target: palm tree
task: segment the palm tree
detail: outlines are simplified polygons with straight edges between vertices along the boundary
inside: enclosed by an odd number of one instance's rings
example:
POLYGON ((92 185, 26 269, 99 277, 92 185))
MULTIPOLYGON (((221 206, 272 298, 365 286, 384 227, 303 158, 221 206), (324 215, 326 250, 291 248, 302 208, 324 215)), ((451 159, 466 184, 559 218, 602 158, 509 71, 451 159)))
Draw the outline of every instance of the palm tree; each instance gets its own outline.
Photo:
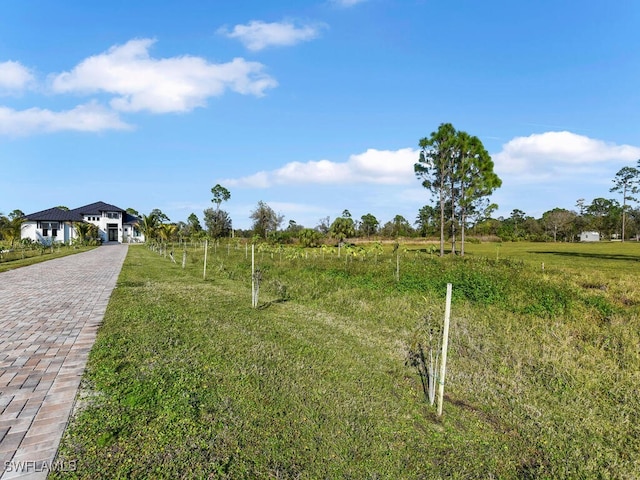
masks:
POLYGON ((2 216, 0 219, 0 233, 4 239, 10 241, 10 246, 13 247, 16 240, 21 240, 21 232, 24 221, 24 217, 14 217, 10 219, 6 217, 2 216))
POLYGON ((98 226, 92 223, 84 222, 74 222, 73 225, 79 240, 81 244, 85 245, 90 242, 99 240, 99 230, 98 226))
POLYGON ((0 213, 0 240, 4 238, 4 237, 3 233, 9 220, 4 214, 0 213))
POLYGON ((139 225, 138 223, 138 228, 145 237, 145 241, 149 241, 156 237, 158 228, 160 224, 159 218, 153 211, 148 215, 141 214, 139 225))
POLYGON ((74 222, 73 225, 79 240, 81 244, 85 244, 89 236, 90 224, 86 222, 74 222))
POLYGON ((157 233, 161 240, 165 242, 169 241, 175 234, 178 230, 177 226, 173 224, 160 224, 157 228, 157 233))

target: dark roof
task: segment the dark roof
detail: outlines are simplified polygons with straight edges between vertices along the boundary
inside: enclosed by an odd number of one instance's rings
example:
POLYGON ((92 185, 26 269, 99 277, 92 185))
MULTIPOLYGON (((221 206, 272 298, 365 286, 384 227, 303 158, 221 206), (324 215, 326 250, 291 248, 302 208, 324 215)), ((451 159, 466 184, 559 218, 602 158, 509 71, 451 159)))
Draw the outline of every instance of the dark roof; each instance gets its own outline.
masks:
POLYGON ((124 215, 123 216, 123 224, 130 224, 139 223, 140 220, 139 217, 130 214, 125 211, 124 215))
POLYGON ((37 221, 56 221, 60 222, 69 221, 82 221, 82 215, 78 213, 73 211, 68 211, 56 207, 52 208, 24 216, 26 220, 37 221))
POLYGON ((123 223, 134 223, 138 221, 138 217, 129 214, 124 210, 116 206, 105 203, 100 201, 67 211, 56 207, 27 215, 23 218, 30 221, 55 221, 62 222, 66 221, 79 222, 83 221, 83 215, 101 215, 101 213, 107 211, 123 213, 123 223))
POLYGON ((100 215, 101 212, 108 211, 125 212, 124 210, 116 206, 112 205, 100 201, 71 210, 78 213, 81 215, 100 215))

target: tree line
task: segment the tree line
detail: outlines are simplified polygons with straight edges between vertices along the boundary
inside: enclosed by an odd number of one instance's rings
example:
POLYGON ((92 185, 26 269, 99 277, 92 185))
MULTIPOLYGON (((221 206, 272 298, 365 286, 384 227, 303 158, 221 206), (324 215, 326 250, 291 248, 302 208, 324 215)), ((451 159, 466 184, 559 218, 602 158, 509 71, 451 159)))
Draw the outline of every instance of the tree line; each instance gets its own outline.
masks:
MULTIPOLYGON (((499 207, 488 198, 503 183, 494 171, 493 161, 479 138, 455 129, 451 123, 443 123, 430 136, 419 139, 420 154, 414 166, 415 175, 430 195, 431 202, 421 207, 412 222, 399 214, 383 224, 371 212, 355 219, 347 208, 332 222, 329 217, 321 218, 314 227, 306 227, 291 219, 283 229, 284 216, 274 211, 267 203, 260 200, 250 215, 252 226, 248 230, 233 229, 231 215, 220 207, 231 198, 231 192, 219 183, 211 189, 213 207, 203 210, 204 227, 195 213, 191 213, 186 221, 172 222, 160 209, 154 209, 148 214, 140 214, 130 207, 127 212, 139 218, 138 229, 149 239, 163 242, 181 239, 198 239, 236 236, 282 243, 298 242, 304 246, 316 246, 328 242, 341 242, 349 238, 368 239, 408 237, 425 237, 440 240, 440 254, 444 255, 446 240, 451 242, 450 252, 464 255, 464 246, 469 234, 475 239, 502 241, 576 241, 584 230, 598 232, 602 239, 619 240, 640 239, 640 210, 636 196, 640 191, 640 159, 636 167, 624 166, 615 176, 610 192, 620 194, 620 199, 599 197, 587 203, 584 198, 578 199, 574 209, 556 207, 535 218, 516 208, 508 217, 492 217, 499 207)), ((0 239, 11 246, 19 240, 24 214, 21 210, 14 210, 7 216, 0 214, 0 239)), ((90 237, 92 232, 84 232, 84 237, 90 237)))

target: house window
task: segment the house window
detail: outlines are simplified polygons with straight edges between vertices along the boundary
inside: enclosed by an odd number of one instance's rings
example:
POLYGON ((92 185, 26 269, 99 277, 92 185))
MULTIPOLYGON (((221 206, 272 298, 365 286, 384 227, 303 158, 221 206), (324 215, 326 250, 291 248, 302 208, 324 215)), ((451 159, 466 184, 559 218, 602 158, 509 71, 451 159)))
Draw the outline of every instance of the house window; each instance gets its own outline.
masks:
POLYGON ((49 233, 49 230, 51 230, 52 236, 55 237, 57 236, 57 231, 59 227, 59 222, 43 222, 41 223, 42 231, 42 235, 43 237, 47 237, 49 233))
POLYGON ((118 219, 119 217, 119 213, 117 212, 107 212, 106 214, 107 218, 112 219, 118 219))

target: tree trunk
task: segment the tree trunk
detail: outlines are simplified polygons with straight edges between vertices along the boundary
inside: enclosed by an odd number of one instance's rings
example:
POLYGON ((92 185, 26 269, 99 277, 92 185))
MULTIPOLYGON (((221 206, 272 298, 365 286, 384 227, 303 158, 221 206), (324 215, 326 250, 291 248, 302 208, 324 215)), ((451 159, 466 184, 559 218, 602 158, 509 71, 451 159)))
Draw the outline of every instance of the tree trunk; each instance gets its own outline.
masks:
POLYGON ((444 196, 441 188, 440 193, 440 209, 441 213, 440 217, 440 257, 444 257, 444 225, 445 211, 444 196))
POLYGON ((622 236, 621 241, 624 242, 625 238, 625 229, 626 199, 626 187, 625 185, 623 192, 623 199, 622 220, 622 236))
POLYGON ((456 255, 455 240, 455 197, 454 199, 455 191, 454 184, 452 179, 451 186, 451 231, 452 251, 452 255, 456 255))
POLYGON ((460 256, 464 256, 465 233, 465 230, 466 214, 464 206, 461 211, 461 239, 460 256))

